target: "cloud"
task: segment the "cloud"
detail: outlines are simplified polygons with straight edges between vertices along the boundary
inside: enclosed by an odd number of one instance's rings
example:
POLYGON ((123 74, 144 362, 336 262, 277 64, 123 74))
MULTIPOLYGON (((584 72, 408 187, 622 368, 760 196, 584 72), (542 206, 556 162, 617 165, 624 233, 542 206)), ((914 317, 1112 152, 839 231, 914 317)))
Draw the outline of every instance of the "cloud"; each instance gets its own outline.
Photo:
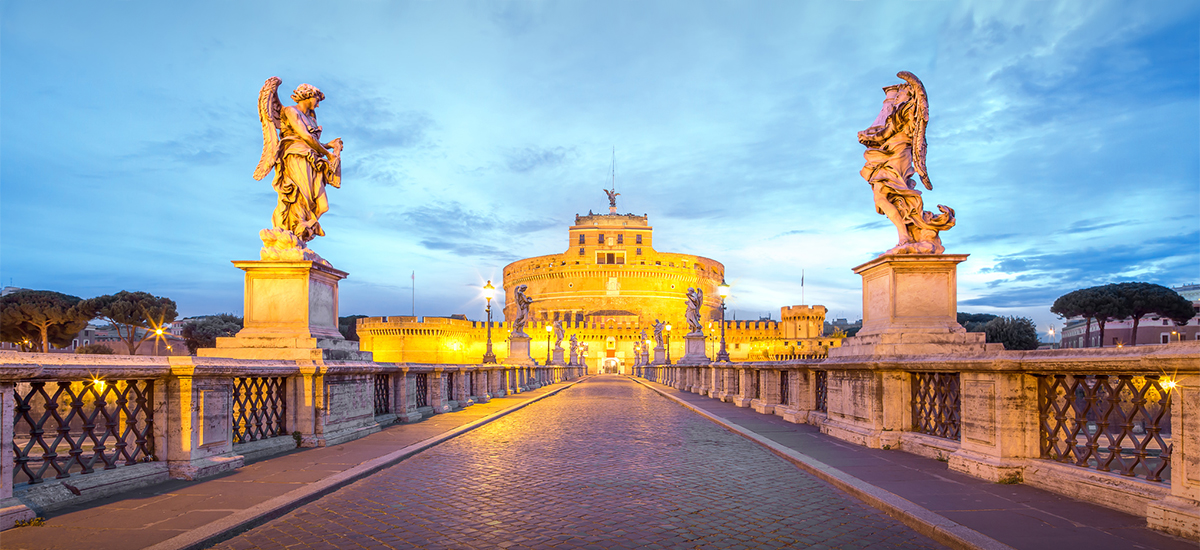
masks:
POLYGON ((562 226, 561 221, 544 218, 508 219, 492 214, 475 211, 456 201, 430 203, 412 208, 394 215, 395 225, 403 231, 421 235, 420 244, 430 250, 455 252, 455 254, 498 259, 518 259, 514 252, 514 239, 549 228, 562 226))
POLYGON ((509 152, 506 156, 506 165, 511 172, 526 173, 539 168, 559 166, 568 155, 574 153, 574 148, 569 149, 560 146, 551 148, 533 148, 529 147, 509 152))

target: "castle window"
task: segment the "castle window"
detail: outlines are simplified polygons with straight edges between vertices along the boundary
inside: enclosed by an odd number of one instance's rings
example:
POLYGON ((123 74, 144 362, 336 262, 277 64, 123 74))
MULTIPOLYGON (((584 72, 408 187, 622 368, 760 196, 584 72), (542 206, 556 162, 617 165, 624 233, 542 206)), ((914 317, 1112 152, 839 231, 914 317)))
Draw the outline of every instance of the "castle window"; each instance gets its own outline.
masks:
POLYGON ((635 238, 636 244, 642 244, 642 236, 641 234, 637 234, 635 238))
POLYGON ((585 237, 582 233, 578 235, 578 244, 585 244, 585 237))
POLYGON ((578 254, 580 255, 584 255, 585 251, 582 247, 578 249, 578 254))
POLYGON ((598 235, 598 244, 603 245, 605 242, 605 237, 602 233, 598 235))
POLYGON ((641 248, 637 248, 636 251, 636 255, 642 255, 642 250, 641 248))
POLYGON ((618 234, 617 237, 617 244, 623 244, 623 234, 618 234))

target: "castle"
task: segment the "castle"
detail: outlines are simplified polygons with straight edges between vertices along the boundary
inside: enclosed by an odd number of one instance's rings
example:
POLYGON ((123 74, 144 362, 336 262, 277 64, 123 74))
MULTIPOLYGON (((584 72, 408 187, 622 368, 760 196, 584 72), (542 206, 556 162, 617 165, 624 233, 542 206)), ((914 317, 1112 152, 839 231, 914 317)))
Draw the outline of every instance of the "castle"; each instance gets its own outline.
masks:
MULTIPOLYGON (((560 320, 569 339, 572 334, 586 347, 589 372, 626 372, 635 363, 634 344, 645 334, 651 337, 653 321, 662 320, 671 328, 664 333, 671 360, 684 356, 686 295, 689 288, 699 288, 705 293, 701 310, 708 357, 715 357, 721 341, 719 285, 724 281, 725 267, 720 262, 700 256, 656 251, 653 246, 653 230, 646 215, 618 214, 613 199, 608 214, 577 215, 568 230, 568 247, 564 252, 519 260, 504 267, 505 319, 516 317, 514 289, 523 284, 532 300, 526 332, 532 336, 530 355, 540 363, 548 360, 554 344, 547 329, 560 320)), ((375 360, 385 362, 478 363, 486 348, 486 322, 468 320, 463 316, 437 317, 388 316, 359 319, 357 328, 361 350, 373 352, 375 360)), ((782 306, 780 320, 725 321, 726 347, 732 361, 775 360, 824 355, 828 348, 840 346, 841 337, 822 337, 825 306, 782 306)), ((500 362, 507 358, 509 322, 494 322, 492 328, 493 348, 500 362)))

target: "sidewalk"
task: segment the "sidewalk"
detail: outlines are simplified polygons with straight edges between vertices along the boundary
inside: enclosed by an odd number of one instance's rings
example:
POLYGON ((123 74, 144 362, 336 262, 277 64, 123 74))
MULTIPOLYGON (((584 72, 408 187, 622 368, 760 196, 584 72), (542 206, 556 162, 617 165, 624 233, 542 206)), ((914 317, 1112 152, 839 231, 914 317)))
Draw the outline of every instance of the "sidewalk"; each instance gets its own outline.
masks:
POLYGON ((1198 550, 1197 543, 1146 528, 1145 519, 1091 504, 1080 502, 1023 484, 1009 485, 993 483, 948 470, 948 464, 901 451, 886 451, 854 445, 823 434, 814 425, 789 423, 774 415, 767 415, 635 377, 634 380, 738 433, 759 442, 805 470, 841 488, 938 541, 960 547, 1033 549, 1050 548, 1198 550), (956 544, 933 535, 933 531, 949 532, 965 544, 956 544))
POLYGON ((152 547, 156 550, 201 548, 273 518, 444 441, 587 379, 583 378, 477 404, 452 413, 438 414, 413 424, 395 424, 369 436, 331 447, 299 449, 255 461, 238 470, 194 482, 175 480, 46 514, 46 523, 40 527, 21 527, 0 532, 0 548, 7 550, 77 549, 102 550, 126 550, 152 547))

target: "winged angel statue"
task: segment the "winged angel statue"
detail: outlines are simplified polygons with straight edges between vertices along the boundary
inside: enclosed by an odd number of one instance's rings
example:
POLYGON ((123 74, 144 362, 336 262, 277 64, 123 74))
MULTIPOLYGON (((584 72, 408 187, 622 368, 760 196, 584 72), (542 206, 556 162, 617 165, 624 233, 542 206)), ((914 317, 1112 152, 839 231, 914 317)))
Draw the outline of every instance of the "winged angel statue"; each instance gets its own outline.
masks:
POLYGON ((883 254, 940 254, 945 252, 938 233, 955 226, 955 210, 939 204, 940 215, 925 211, 921 194, 912 178, 914 169, 927 190, 933 190, 926 166, 926 144, 925 133, 929 118, 928 100, 923 83, 913 74, 903 70, 896 75, 906 83, 883 87, 886 96, 881 110, 871 127, 858 133, 858 140, 868 148, 864 154, 865 164, 860 173, 872 187, 877 212, 886 216, 897 228, 900 243, 883 254))
POLYGON ((325 234, 318 220, 329 209, 325 189, 326 184, 340 188, 342 140, 338 138, 325 144, 320 141, 322 129, 317 123, 315 110, 325 98, 319 88, 303 83, 290 95, 297 105, 282 107, 277 91, 282 81, 277 76, 266 80, 259 94, 258 109, 263 131, 263 153, 254 173, 255 180, 261 180, 274 169, 273 188, 278 192, 278 204, 272 215, 273 229, 265 229, 259 233, 264 242, 263 259, 291 260, 312 259, 326 263, 308 249, 305 243, 325 234))

